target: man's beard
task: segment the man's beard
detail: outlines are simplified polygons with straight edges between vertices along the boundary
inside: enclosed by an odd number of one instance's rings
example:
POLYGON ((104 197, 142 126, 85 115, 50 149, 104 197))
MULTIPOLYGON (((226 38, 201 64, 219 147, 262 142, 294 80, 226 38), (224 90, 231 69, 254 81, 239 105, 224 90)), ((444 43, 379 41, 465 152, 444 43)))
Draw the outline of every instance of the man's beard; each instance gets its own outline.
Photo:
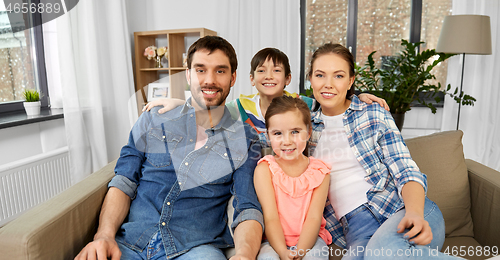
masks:
POLYGON ((224 105, 224 103, 226 99, 229 94, 229 90, 226 94, 223 89, 219 87, 210 87, 211 90, 215 90, 217 91, 216 97, 212 99, 208 100, 205 99, 202 92, 202 87, 197 87, 199 88, 199 92, 195 94, 196 93, 192 93, 192 96, 194 100, 198 105, 200 108, 204 108, 208 110, 212 107, 212 108, 217 107, 224 105), (216 101, 215 104, 211 102, 216 101), (217 95, 221 94, 221 96, 217 96, 217 95), (207 103, 211 103, 212 104, 207 104, 207 103))

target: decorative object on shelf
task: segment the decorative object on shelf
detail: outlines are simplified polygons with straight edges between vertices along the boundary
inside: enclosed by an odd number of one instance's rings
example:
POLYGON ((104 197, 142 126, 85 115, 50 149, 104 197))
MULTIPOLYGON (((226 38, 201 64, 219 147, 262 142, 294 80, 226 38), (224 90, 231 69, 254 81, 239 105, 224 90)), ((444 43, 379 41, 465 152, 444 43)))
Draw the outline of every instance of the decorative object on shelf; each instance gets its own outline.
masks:
POLYGON ((145 49, 144 53, 144 57, 145 55, 149 61, 150 60, 156 56, 156 51, 157 47, 155 46, 149 46, 145 49))
MULTIPOLYGON (((492 54, 491 39, 490 17, 482 15, 453 15, 445 17, 436 50, 445 53, 462 54, 462 68, 460 90, 461 94, 462 90, 464 74, 465 54, 488 55, 492 54)), ((459 129, 460 110, 462 105, 467 105, 459 102, 456 131, 459 129)))
POLYGON ((40 109, 41 105, 40 98, 40 94, 37 90, 33 90, 29 89, 28 90, 24 90, 23 95, 24 99, 25 97, 25 102, 23 102, 24 107, 27 115, 28 117, 41 115, 40 114, 40 109))
POLYGON ((169 83, 151 83, 149 84, 148 85, 148 96, 147 101, 150 102, 156 99, 164 98, 168 98, 170 96, 169 93, 169 83))
POLYGON ((157 52, 156 61, 156 68, 163 68, 162 63, 161 65, 161 60, 163 56, 167 54, 167 47, 160 47, 155 51, 157 52))
POLYGON ((161 61, 162 57, 167 55, 167 53, 168 47, 164 46, 165 47, 148 46, 145 50, 143 55, 146 56, 148 60, 155 59, 155 68, 163 68, 163 66, 161 63, 161 61))
MULTIPOLYGON (((366 64, 362 67, 356 66, 356 88, 361 91, 367 91, 375 95, 385 99, 390 107, 393 117, 402 119, 396 123, 401 132, 403 126, 404 114, 411 109, 411 103, 417 101, 421 104, 431 109, 432 113, 436 113, 436 107, 430 102, 425 101, 430 98, 437 102, 441 101, 437 94, 441 89, 441 83, 435 84, 428 81, 436 79, 435 75, 431 73, 431 70, 440 63, 455 54, 438 53, 435 49, 430 49, 420 52, 418 51, 419 47, 424 42, 411 43, 403 39, 401 43, 403 50, 389 59, 385 65, 381 68, 376 67, 374 62, 373 55, 376 51, 372 52, 368 57, 366 64)), ((475 98, 460 91, 456 88, 454 92, 449 92, 452 86, 449 83, 443 93, 450 96, 457 102, 467 105, 474 105, 475 98)))

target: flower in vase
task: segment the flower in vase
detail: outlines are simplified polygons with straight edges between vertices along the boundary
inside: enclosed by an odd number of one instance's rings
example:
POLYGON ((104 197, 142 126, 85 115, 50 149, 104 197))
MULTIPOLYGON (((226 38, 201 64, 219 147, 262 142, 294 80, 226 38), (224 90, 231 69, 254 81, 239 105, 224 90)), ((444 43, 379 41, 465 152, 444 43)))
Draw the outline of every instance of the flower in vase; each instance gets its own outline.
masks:
POLYGON ((157 54, 157 55, 161 56, 165 55, 167 51, 167 47, 160 47, 156 50, 157 54))
POLYGON ((155 46, 150 46, 146 48, 144 52, 144 56, 145 56, 150 60, 156 57, 156 53, 157 47, 155 46))

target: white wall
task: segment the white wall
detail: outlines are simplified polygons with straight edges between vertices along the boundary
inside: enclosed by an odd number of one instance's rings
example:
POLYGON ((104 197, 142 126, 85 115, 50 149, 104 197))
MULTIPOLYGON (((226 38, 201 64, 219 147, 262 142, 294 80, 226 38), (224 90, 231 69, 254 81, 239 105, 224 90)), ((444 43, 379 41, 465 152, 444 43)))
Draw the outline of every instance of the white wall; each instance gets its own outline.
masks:
POLYGON ((126 0, 128 19, 129 31, 132 35, 134 31, 164 30, 186 28, 194 28, 203 27, 217 31, 216 19, 210 18, 220 14, 220 5, 216 4, 218 1, 210 1, 190 0, 176 1, 150 0, 146 1, 126 0), (164 22, 157 22, 159 20, 164 22))
POLYGON ((0 165, 2 165, 32 156, 48 152, 67 145, 63 118, 53 120, 19 126, 2 129, 0 129, 0 165))
POLYGON ((425 107, 415 107, 408 111, 405 115, 405 119, 402 131, 403 138, 406 139, 430 134, 441 131, 442 120, 443 112, 443 108, 438 108, 434 115, 429 108, 425 107))

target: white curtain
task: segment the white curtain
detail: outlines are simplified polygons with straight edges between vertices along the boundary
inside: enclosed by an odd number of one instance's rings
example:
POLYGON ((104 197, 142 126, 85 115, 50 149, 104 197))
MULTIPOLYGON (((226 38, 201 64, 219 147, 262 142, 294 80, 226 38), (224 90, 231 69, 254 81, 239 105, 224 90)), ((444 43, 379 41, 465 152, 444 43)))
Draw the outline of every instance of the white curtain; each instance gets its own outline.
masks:
POLYGON ((70 152, 71 169, 73 177, 72 181, 74 184, 118 157, 120 149, 126 143, 130 126, 128 103, 133 95, 133 79, 131 51, 126 15, 125 2, 118 0, 107 0, 105 1, 81 1, 69 12, 56 20, 57 46, 47 46, 57 49, 59 61, 66 136, 70 152))
POLYGON ((241 94, 253 94, 258 92, 250 83, 249 77, 250 71, 250 61, 254 54, 263 48, 270 47, 278 48, 288 56, 290 62, 292 74, 292 80, 286 90, 290 92, 299 92, 300 70, 300 25, 300 0, 251 0, 253 1, 241 0, 237 1, 231 0, 219 1, 222 7, 222 11, 221 15, 216 16, 219 35, 226 38, 236 49, 238 57, 238 79, 236 84, 227 100, 235 99, 241 94))
MULTIPOLYGON (((463 141, 465 157, 482 163, 496 170, 500 170, 500 137, 499 133, 500 121, 500 50, 500 5, 499 1, 483 0, 472 1, 468 0, 453 0, 453 15, 468 14, 486 15, 490 17, 492 42, 492 55, 466 55, 463 85, 463 91, 477 99, 475 106, 462 106, 460 114, 460 128, 464 133, 463 141)), ((442 130, 455 130, 458 111, 458 104, 450 99, 446 99, 443 114, 442 130)), ((449 60, 448 75, 448 82, 453 86, 460 86, 462 63, 462 55, 456 55, 449 60)))

